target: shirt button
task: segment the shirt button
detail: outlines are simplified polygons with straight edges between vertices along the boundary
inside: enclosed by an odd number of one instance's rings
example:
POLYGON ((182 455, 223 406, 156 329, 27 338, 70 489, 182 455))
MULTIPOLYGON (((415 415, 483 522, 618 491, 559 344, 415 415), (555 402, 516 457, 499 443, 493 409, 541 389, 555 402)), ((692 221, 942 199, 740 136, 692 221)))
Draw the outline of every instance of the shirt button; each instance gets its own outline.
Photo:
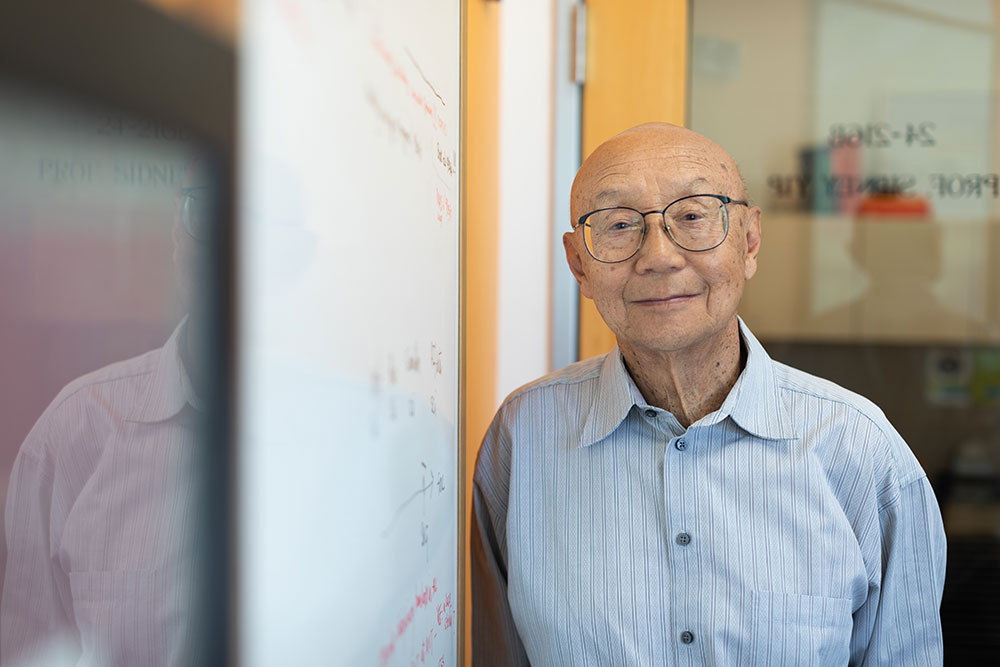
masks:
POLYGON ((691 541, 691 535, 685 532, 681 532, 676 536, 675 540, 678 545, 683 546, 687 546, 691 541))
POLYGON ((680 639, 682 643, 686 644, 690 644, 694 642, 694 636, 692 632, 686 630, 680 633, 680 639))
POLYGON ((682 439, 678 439, 675 443, 675 448, 680 451, 684 451, 686 448, 686 443, 685 439, 681 438, 682 439))
POLYGON ((656 416, 656 411, 653 409, 647 409, 645 412, 645 416, 651 419, 655 418, 656 416))

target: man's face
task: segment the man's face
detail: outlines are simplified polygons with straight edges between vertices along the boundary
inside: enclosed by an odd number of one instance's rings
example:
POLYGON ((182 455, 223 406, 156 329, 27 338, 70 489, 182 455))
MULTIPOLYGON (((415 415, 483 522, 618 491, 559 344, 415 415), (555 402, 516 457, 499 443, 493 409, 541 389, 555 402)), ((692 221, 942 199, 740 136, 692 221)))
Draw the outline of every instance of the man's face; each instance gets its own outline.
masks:
POLYGON ((185 173, 176 201, 172 237, 174 244, 173 255, 174 275, 182 306, 190 314, 198 310, 200 296, 204 294, 207 285, 205 280, 208 264, 206 240, 207 232, 205 228, 210 226, 215 222, 212 218, 215 212, 211 202, 213 179, 206 163, 202 161, 192 161, 185 173))
MULTIPOLYGON (((647 232, 640 250, 629 260, 612 264, 598 262, 587 253, 581 228, 563 235, 567 258, 585 296, 592 299, 605 322, 615 334, 621 347, 651 353, 690 350, 712 344, 733 324, 746 281, 754 275, 760 238, 758 209, 728 203, 729 233, 721 245, 704 253, 681 250, 666 234, 659 213, 646 217, 647 232)), ((718 194, 740 199, 746 198, 733 159, 718 146, 693 132, 670 126, 645 126, 614 138, 597 149, 581 169, 574 184, 571 206, 573 220, 599 207, 624 206, 643 211, 660 210, 678 198, 694 194, 718 194)))

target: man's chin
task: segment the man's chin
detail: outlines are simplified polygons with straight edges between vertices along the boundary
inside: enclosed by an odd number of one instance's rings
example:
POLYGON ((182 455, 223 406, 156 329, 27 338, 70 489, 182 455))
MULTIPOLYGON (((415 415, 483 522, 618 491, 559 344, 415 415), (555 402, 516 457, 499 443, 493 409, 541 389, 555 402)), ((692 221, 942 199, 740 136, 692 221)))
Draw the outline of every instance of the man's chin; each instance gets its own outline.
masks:
POLYGON ((638 333, 634 330, 627 335, 616 335, 620 348, 629 347, 638 353, 671 354, 692 350, 723 340, 727 327, 716 328, 710 327, 693 328, 690 321, 668 321, 645 327, 643 333, 638 333))
POLYGON ((693 340, 679 332, 675 334, 661 331, 656 336, 642 337, 632 337, 625 339, 618 337, 619 349, 633 351, 638 354, 672 354, 680 352, 691 347, 693 340))

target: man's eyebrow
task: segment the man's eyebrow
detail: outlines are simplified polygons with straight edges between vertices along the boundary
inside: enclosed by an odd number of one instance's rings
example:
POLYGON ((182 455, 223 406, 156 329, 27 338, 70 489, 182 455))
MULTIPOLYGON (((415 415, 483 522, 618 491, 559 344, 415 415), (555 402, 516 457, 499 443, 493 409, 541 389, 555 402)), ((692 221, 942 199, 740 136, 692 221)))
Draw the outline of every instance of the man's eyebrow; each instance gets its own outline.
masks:
POLYGON ((614 188, 609 188, 602 191, 595 196, 595 201, 608 200, 608 199, 615 201, 619 200, 622 194, 621 190, 614 188))
POLYGON ((688 181, 682 185, 683 189, 689 191, 693 191, 695 186, 699 186, 705 184, 711 184, 710 180, 702 176, 698 176, 688 181))
MULTIPOLYGON (((613 203, 621 203, 623 195, 628 195, 630 191, 617 188, 606 188, 598 193, 595 198, 595 201, 605 201, 609 200, 613 203)), ((695 192, 695 188, 705 185, 710 185, 711 181, 707 177, 698 176, 676 186, 678 192, 686 192, 690 194, 700 194, 695 192)))

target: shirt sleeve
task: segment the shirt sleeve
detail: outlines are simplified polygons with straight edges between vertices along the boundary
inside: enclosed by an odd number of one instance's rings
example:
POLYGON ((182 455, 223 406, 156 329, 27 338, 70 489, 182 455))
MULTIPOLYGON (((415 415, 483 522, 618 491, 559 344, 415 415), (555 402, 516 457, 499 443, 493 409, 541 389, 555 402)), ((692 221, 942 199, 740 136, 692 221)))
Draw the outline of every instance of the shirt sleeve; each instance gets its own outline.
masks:
POLYGON ((53 473, 40 458, 25 450, 31 439, 31 435, 16 460, 12 472, 5 511, 5 533, 8 549, 2 600, 0 604, 0 650, 5 664, 51 664, 56 657, 71 652, 77 642, 75 629, 64 602, 70 600, 68 579, 56 561, 57 554, 51 547, 51 526, 53 491, 53 473))
POLYGON ((900 488, 898 499, 879 510, 882 548, 882 565, 881 580, 872 586, 867 601, 854 614, 854 635, 851 664, 863 667, 906 665, 915 667, 943 665, 943 642, 940 615, 946 560, 946 540, 940 512, 935 496, 926 476, 921 476, 900 488))
POLYGON ((470 534, 472 599, 472 664, 476 667, 486 666, 513 667, 530 665, 513 618, 507 594, 507 562, 504 541, 509 488, 510 450, 507 442, 500 436, 499 417, 494 422, 485 438, 477 461, 473 492, 473 510, 470 534))

